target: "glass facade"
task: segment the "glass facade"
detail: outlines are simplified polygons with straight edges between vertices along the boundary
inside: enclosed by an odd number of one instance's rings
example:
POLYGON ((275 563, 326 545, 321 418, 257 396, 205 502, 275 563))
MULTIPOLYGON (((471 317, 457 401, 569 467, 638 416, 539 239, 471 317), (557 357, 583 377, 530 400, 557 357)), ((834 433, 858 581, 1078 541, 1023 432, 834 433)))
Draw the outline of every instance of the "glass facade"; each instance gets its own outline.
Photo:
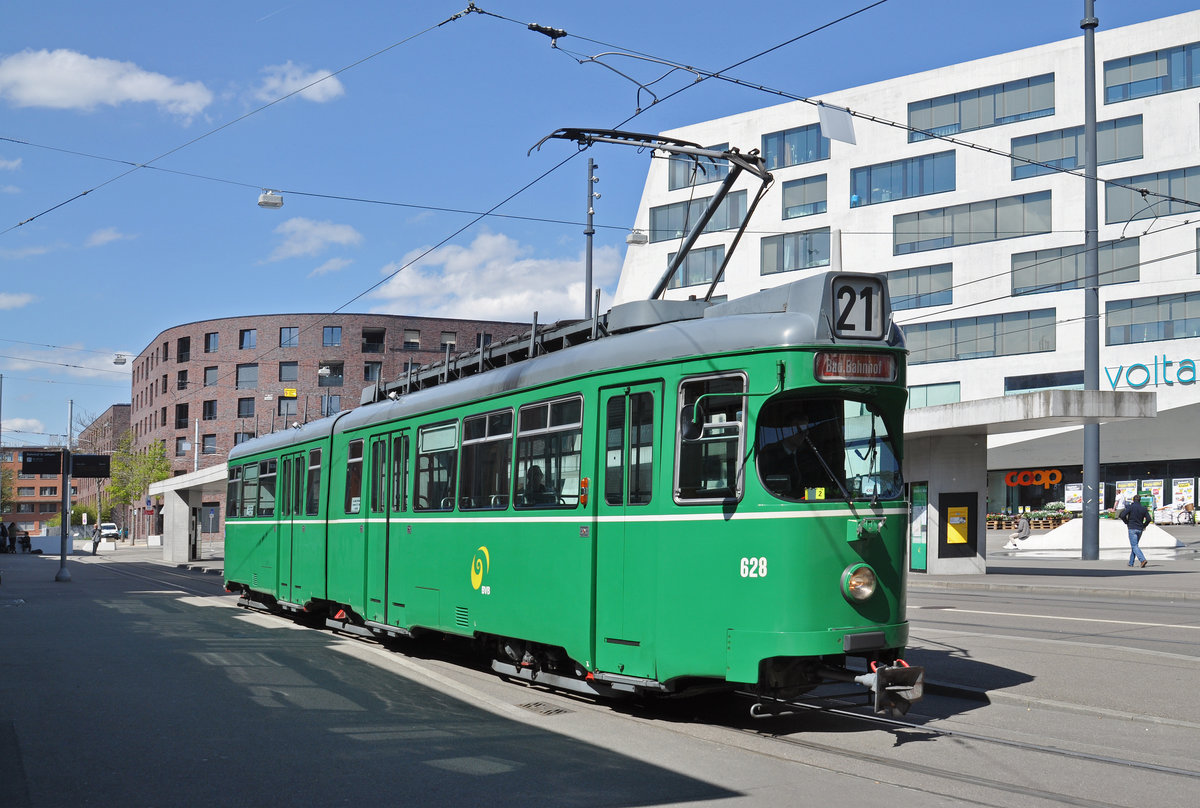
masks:
POLYGON ((1034 193, 897 215, 893 217, 894 255, 900 255, 923 251, 1047 233, 1051 231, 1051 191, 1042 191, 1034 193))
POLYGON ((801 269, 828 266, 830 261, 830 229, 827 227, 814 230, 766 237, 761 240, 761 258, 760 271, 762 276, 801 269))
POLYGON ((1105 317, 1106 345, 1120 345, 1195 337, 1200 337, 1200 292, 1193 292, 1113 301, 1107 302, 1105 317))
POLYGON ((910 353, 909 365, 917 364, 1053 351, 1056 347, 1055 309, 1042 309, 926 323, 905 324, 903 328, 910 353))
MULTIPOLYGON (((711 283, 725 256, 725 249, 722 244, 700 249, 693 249, 689 252, 684 261, 669 281, 668 288, 676 288, 711 283)), ((677 253, 671 253, 668 257, 668 267, 674 259, 677 253)))
MULTIPOLYGON (((698 199, 651 208, 650 213, 650 241, 655 242, 683 238, 699 220, 712 197, 698 199)), ((705 233, 721 231, 738 227, 746 214, 746 190, 728 193, 704 229, 705 233)))
POLYGON ((1054 114, 1054 75, 1051 73, 915 102, 908 104, 908 125, 918 131, 909 133, 908 142, 918 142, 928 139, 930 135, 950 135, 1054 114))
POLYGON ((821 135, 819 123, 809 125, 771 133, 762 136, 762 151, 768 170, 772 170, 830 158, 830 140, 821 135))
POLYGON ((1112 180, 1105 185, 1105 223, 1112 224, 1184 213, 1197 213, 1200 199, 1200 165, 1179 169, 1112 180))
POLYGON ((782 218, 788 219, 823 213, 827 211, 827 182, 826 175, 817 176, 786 182, 782 185, 782 218))
POLYGON ((850 207, 856 207, 956 190, 956 163, 955 152, 948 151, 939 153, 851 169, 851 190, 850 207))
MULTIPOLYGON (((1012 254, 1012 295, 1019 295, 1084 288, 1086 253, 1083 245, 1072 246, 1012 254)), ((1122 241, 1106 242, 1098 246, 1098 282, 1100 286, 1139 281, 1140 274, 1140 239, 1134 238, 1122 241)))
MULTIPOLYGON (((682 155, 672 155, 669 159, 669 189, 672 190, 724 180, 730 171, 728 161, 709 157, 690 157, 682 155)), ((721 143, 706 148, 717 151, 728 151, 728 143, 721 143)))
MULTIPOLYGON (((1083 167, 1084 139, 1084 126, 1077 126, 1012 139, 1010 150, 1013 156, 1011 163, 1013 180, 1056 173, 1056 169, 1071 170, 1083 167), (1041 165, 1026 161, 1035 161, 1041 165)), ((1097 128, 1098 164, 1102 165, 1141 158, 1143 154, 1143 138, 1142 117, 1138 115, 1115 120, 1099 122, 1097 128)))
POLYGON ((1105 61, 1103 68, 1104 102, 1108 104, 1200 86, 1200 42, 1105 61))
POLYGON ((952 264, 945 263, 885 273, 892 307, 894 311, 925 307, 951 304, 953 300, 952 264))

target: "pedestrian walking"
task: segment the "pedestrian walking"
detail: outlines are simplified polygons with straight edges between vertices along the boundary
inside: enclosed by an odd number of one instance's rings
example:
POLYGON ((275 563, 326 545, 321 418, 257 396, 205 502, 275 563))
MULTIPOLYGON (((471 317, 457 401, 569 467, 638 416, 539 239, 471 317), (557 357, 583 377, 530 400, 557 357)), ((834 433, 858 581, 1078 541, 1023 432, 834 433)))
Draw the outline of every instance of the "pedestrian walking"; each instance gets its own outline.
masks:
POLYGON ((1152 521, 1149 511, 1141 502, 1139 498, 1135 497, 1128 501, 1123 509, 1119 514, 1119 518, 1128 526, 1128 534, 1131 550, 1128 566, 1134 566, 1135 560, 1140 562, 1140 566, 1144 568, 1148 562, 1139 546, 1140 539, 1144 530, 1152 521))
POLYGON ((93 556, 97 554, 97 548, 101 538, 99 529, 99 525, 93 527, 92 536, 92 554, 93 556))

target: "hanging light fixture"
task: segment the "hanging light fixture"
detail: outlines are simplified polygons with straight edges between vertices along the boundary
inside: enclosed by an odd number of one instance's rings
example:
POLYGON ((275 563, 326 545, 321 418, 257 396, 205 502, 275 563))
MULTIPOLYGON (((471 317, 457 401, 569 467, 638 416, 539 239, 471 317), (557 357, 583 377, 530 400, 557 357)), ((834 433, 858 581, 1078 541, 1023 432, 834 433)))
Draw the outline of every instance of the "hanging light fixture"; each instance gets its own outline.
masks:
POLYGON ((263 189, 263 192, 259 195, 258 204, 262 208, 277 209, 283 207, 283 199, 282 195, 272 190, 267 189, 263 189))

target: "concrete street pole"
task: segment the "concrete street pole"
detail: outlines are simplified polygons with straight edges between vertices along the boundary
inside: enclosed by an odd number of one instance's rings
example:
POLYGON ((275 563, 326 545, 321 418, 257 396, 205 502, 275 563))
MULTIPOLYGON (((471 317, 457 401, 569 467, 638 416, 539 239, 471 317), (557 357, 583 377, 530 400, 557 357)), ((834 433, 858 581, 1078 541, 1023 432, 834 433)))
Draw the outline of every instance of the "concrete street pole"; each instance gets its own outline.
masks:
MULTIPOLYGON (((1094 15, 1094 0, 1085 0, 1084 18, 1080 24, 1084 32, 1084 67, 1085 121, 1084 154, 1085 180, 1085 306, 1084 379, 1085 391, 1099 390, 1099 305, 1098 282, 1098 211, 1095 49, 1094 36, 1098 21, 1094 15)), ((1084 425, 1082 560, 1095 560, 1099 559, 1099 513, 1101 496, 1099 474, 1100 452, 1100 427, 1098 422, 1084 425)))

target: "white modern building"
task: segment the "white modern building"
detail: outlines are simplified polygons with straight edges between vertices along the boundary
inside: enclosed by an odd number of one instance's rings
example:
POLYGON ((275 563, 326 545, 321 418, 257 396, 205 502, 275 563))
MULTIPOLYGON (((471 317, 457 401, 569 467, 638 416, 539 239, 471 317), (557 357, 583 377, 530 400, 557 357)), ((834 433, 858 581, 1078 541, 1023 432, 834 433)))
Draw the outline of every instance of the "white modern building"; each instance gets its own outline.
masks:
MULTIPOLYGON (((1072 39, 829 94, 820 100, 853 111, 853 143, 823 138, 817 105, 798 101, 690 126, 663 134, 707 146, 760 149, 774 178, 712 295, 731 299, 793 280, 807 271, 828 268, 884 273, 909 345, 911 407, 963 402, 1047 389, 1084 388, 1084 182, 1083 173, 1084 45, 1082 32, 1072 39)), ((1167 502, 1180 490, 1192 498, 1200 468, 1200 396, 1195 367, 1200 357, 1200 15, 1198 11, 1118 29, 1098 29, 1095 39, 1099 157, 1100 389, 1156 392, 1158 417, 1101 428, 1101 474, 1110 508, 1118 482, 1161 483, 1167 502)), ((717 163, 697 173, 687 160, 652 160, 635 224, 649 239, 628 249, 615 302, 647 297, 727 169, 717 163)), ((988 510, 1070 500, 1082 475, 1082 428, 994 435, 988 439, 988 510)), ((759 183, 749 176, 740 180, 664 293, 667 298, 705 297, 759 183)))

